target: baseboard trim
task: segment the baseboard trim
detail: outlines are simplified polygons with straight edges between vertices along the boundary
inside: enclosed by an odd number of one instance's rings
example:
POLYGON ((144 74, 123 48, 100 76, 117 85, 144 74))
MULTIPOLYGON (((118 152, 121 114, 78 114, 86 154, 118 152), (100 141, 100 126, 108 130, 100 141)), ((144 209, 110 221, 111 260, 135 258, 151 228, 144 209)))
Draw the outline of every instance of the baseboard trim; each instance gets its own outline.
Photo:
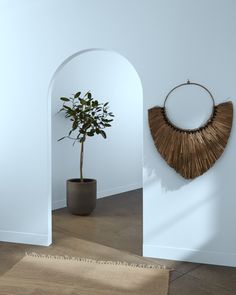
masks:
MULTIPOLYGON (((124 186, 120 186, 118 187, 97 192, 97 197, 98 199, 102 198, 107 197, 118 194, 142 188, 142 184, 138 183, 133 184, 124 186)), ((61 199, 63 200, 57 200, 52 202, 52 210, 56 210, 58 209, 65 208, 66 206, 66 199, 61 199)))
POLYGON ((198 263, 210 264, 226 266, 236 267, 236 253, 229 253, 213 251, 206 251, 194 249, 177 248, 171 247, 166 247, 153 245, 143 244, 143 256, 148 257, 164 259, 189 262, 198 263))
POLYGON ((64 200, 60 200, 54 201, 52 203, 52 210, 55 210, 60 209, 66 207, 66 199, 62 199, 64 200))
POLYGON ((47 246, 49 246, 51 243, 51 239, 48 235, 32 233, 22 232, 8 231, 0 230, 0 241, 5 242, 17 243, 34 245, 47 246))
POLYGON ((98 199, 101 198, 107 197, 118 194, 142 188, 142 184, 138 183, 136 183, 134 184, 122 186, 117 187, 101 191, 98 191, 97 196, 98 199))

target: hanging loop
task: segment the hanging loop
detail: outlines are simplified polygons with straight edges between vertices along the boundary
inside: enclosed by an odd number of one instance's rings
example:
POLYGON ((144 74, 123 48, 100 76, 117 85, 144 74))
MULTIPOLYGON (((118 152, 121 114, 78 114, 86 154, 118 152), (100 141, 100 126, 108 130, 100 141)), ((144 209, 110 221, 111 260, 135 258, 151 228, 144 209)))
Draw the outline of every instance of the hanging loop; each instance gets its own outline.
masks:
POLYGON ((204 86, 198 83, 190 82, 190 80, 186 80, 188 81, 185 83, 180 84, 171 89, 167 95, 164 101, 164 109, 166 106, 166 102, 171 93, 178 88, 182 87, 183 86, 194 85, 200 87, 206 91, 209 95, 212 100, 213 106, 213 110, 214 112, 215 102, 214 98, 211 92, 204 86))
POLYGON ((164 107, 163 105, 164 113, 165 117, 168 122, 175 128, 179 130, 187 131, 191 131, 198 130, 203 127, 214 117, 215 111, 215 101, 213 96, 211 92, 204 86, 198 83, 190 82, 190 80, 186 80, 188 81, 185 83, 180 84, 176 86, 172 89, 169 92, 166 97, 164 101, 164 107), (205 90, 209 95, 211 99, 213 104, 212 108, 212 112, 210 117, 207 121, 206 123, 205 123, 199 127, 194 129, 184 129, 180 128, 173 123, 168 117, 167 111, 166 108, 166 102, 171 93, 178 88, 182 87, 183 86, 187 86, 189 85, 193 85, 198 86, 205 90))

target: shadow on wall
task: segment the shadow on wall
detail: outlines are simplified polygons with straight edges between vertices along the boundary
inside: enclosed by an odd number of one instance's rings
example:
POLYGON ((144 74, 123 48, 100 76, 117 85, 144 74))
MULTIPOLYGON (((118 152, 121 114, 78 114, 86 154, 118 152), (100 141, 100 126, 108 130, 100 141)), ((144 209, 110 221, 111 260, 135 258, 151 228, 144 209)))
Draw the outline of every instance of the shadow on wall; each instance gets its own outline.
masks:
MULTIPOLYGON (((209 93, 200 86, 193 84, 179 84, 172 88, 165 98, 163 101, 159 101, 160 106, 163 106, 165 100, 165 107, 169 120, 175 125, 185 129, 193 129, 203 125, 208 121, 212 113, 214 105, 210 96, 209 93)), ((158 152, 158 157, 153 158, 147 157, 145 160, 145 165, 149 168, 146 169, 147 179, 152 179, 152 174, 157 176, 162 182, 162 187, 168 191, 171 190, 175 190, 189 184, 192 180, 186 180, 175 173, 173 173, 173 169, 168 166, 158 152), (159 170, 154 168, 160 166, 159 170), (161 172, 161 176, 157 174, 161 172)), ((156 149, 153 143, 152 145, 148 146, 148 153, 156 153, 156 149)), ((153 142, 153 140, 149 131, 147 140, 153 142)), ((146 126, 148 126, 148 122, 146 121, 146 126)))
MULTIPOLYGON (((157 150, 154 144, 149 130, 148 131, 148 140, 151 144, 148 147, 148 149, 145 154, 155 154, 155 157, 152 158, 148 157, 144 157, 144 174, 145 184, 146 186, 151 185, 151 183, 157 179, 161 182, 161 185, 163 192, 167 191, 175 191, 186 185, 188 185, 191 181, 192 180, 187 180, 178 175, 165 161, 161 156, 157 150)), ((149 127, 147 122, 145 126, 149 129, 149 127)))
MULTIPOLYGON (((148 134, 150 142, 147 153, 155 153, 155 160, 151 162, 150 157, 144 159, 144 172, 145 178, 144 189, 146 193, 145 198, 145 215, 151 214, 151 217, 146 217, 146 223, 156 223, 152 226, 146 227, 144 234, 145 244, 156 245, 160 250, 160 258, 168 258, 168 250, 176 252, 177 260, 236 266, 236 257, 235 253, 236 245, 236 239, 234 233, 234 225, 233 216, 235 216, 236 200, 232 186, 235 181, 234 170, 236 166, 236 159, 233 148, 236 138, 233 127, 229 141, 223 154, 211 169, 201 176, 191 181, 186 180, 176 173, 173 169, 169 167, 156 150, 150 134, 148 134), (152 206, 157 206, 155 211, 146 206, 148 202, 153 202, 152 206), (155 197, 153 194, 154 190, 156 193, 155 197)), ((170 253, 169 258, 172 258, 170 253)))
POLYGON ((54 209, 65 207, 65 187, 66 179, 79 177, 79 159, 80 145, 72 146, 72 142, 68 140, 57 142, 58 139, 68 134, 70 122, 66 122, 62 115, 56 115, 57 111, 61 108, 61 102, 58 97, 65 96, 69 96, 73 93, 80 91, 85 94, 88 90, 102 103, 109 101, 110 109, 116 116, 111 128, 107 129, 107 138, 105 141, 100 135, 87 140, 85 144, 84 175, 86 177, 98 179, 98 197, 102 197, 135 189, 142 187, 142 135, 142 130, 143 102, 142 85, 139 77, 136 71, 130 62, 120 54, 111 51, 99 49, 89 49, 77 53, 68 58, 58 69, 51 84, 50 96, 52 104, 52 197, 54 209))

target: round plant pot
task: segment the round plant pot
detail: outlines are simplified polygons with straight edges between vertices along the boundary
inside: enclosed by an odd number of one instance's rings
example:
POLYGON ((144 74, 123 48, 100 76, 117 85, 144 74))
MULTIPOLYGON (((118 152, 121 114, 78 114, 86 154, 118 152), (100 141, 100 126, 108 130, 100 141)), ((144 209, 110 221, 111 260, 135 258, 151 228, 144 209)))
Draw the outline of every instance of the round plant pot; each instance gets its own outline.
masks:
POLYGON ((94 179, 84 179, 83 183, 79 179, 75 178, 77 179, 71 179, 67 180, 67 206, 69 210, 72 214, 79 215, 88 215, 92 213, 96 206, 97 185, 97 181, 94 179))

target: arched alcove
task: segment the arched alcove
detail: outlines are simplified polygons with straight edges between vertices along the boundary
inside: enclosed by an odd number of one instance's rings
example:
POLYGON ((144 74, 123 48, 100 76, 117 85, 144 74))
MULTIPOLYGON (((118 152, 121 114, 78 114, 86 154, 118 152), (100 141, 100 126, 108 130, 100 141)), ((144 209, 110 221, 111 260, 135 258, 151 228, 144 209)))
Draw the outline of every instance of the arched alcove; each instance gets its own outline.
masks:
POLYGON ((59 98, 62 96, 68 96, 79 91, 83 93, 90 91, 99 101, 104 102, 109 101, 111 110, 116 116, 111 128, 107 129, 107 139, 105 140, 100 136, 93 137, 88 139, 85 144, 85 148, 84 171, 85 177, 94 178, 98 180, 98 197, 102 197, 142 187, 142 144, 143 106, 142 87, 140 79, 136 71, 130 62, 124 57, 116 52, 98 49, 91 49, 76 53, 65 60, 55 73, 50 87, 50 91, 49 95, 51 99, 52 133, 51 149, 52 153, 52 208, 55 209, 65 207, 66 203, 66 179, 79 176, 79 157, 80 147, 77 143, 74 147, 69 139, 59 142, 57 140, 68 133, 70 124, 71 123, 66 121, 62 114, 56 114, 61 107, 61 102, 59 98))

